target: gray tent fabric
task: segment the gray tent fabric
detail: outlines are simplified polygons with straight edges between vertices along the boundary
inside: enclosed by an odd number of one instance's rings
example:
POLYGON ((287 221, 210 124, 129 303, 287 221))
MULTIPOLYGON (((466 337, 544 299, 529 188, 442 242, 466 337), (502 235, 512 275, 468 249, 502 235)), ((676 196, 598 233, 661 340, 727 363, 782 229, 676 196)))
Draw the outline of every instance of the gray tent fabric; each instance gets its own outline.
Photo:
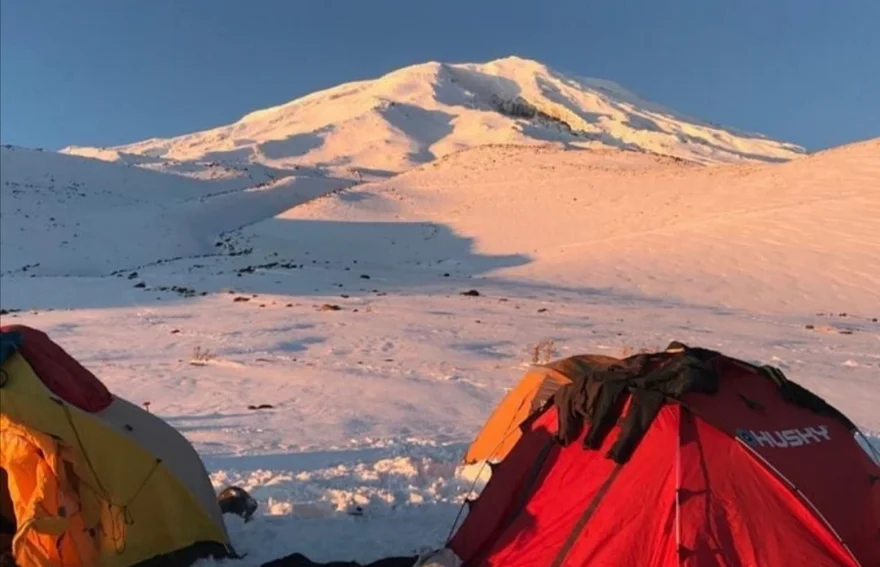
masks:
POLYGON ((188 440, 177 430, 159 417, 115 395, 113 401, 106 409, 96 414, 103 422, 128 438, 136 442, 146 451, 161 459, 167 469, 174 473, 178 480, 194 494, 208 514, 225 530, 225 526, 215 492, 206 469, 200 457, 188 440))

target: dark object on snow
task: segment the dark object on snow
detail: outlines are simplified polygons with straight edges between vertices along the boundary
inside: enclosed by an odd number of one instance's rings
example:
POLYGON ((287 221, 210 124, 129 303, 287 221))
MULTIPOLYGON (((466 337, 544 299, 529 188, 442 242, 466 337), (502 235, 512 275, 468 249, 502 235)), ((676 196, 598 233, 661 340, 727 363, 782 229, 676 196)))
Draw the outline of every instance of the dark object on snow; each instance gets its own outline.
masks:
POLYGON ((480 296, 480 292, 474 289, 470 290, 463 292, 461 292, 460 295, 465 296, 480 296))
POLYGON ((243 489, 236 486, 232 486, 225 489, 218 494, 217 500, 223 514, 232 513, 244 518, 245 522, 249 522, 258 507, 258 503, 243 489))
POLYGON ((343 561, 338 561, 322 563, 313 561, 298 552, 293 554, 264 564, 260 567, 412 567, 418 559, 418 556, 404 557, 405 556, 384 558, 368 564, 363 564, 355 562, 343 561))
POLYGON ((270 404, 261 404, 259 405, 248 405, 246 409, 253 410, 270 409, 274 409, 274 406, 270 404))

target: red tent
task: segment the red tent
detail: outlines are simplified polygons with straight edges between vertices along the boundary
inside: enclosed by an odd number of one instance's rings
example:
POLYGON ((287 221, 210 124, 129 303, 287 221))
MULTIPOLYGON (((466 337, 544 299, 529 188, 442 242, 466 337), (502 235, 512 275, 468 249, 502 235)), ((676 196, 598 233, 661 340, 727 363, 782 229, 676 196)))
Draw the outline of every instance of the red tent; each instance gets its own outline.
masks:
POLYGON ((857 429, 844 415, 773 368, 759 367, 710 351, 673 343, 666 352, 632 356, 605 370, 598 369, 574 380, 522 425, 524 435, 504 460, 493 468, 493 475, 448 545, 467 567, 501 566, 506 567, 880 567, 880 468, 856 440, 857 429))

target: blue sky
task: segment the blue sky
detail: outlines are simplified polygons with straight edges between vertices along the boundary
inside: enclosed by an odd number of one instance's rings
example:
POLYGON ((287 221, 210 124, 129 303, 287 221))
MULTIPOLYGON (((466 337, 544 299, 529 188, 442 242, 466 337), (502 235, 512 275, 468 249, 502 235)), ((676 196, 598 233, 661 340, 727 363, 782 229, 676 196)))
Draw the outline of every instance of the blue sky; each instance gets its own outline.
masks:
POLYGON ((558 0, 537 2, 480 0, 431 2, 368 0, 134 0, 3 0, 0 16, 0 138, 5 143, 56 149, 69 144, 109 145, 180 134, 229 123, 252 110, 284 102, 307 93, 350 80, 375 77, 401 66, 431 60, 452 62, 483 61, 513 54, 542 61, 557 70, 614 80, 645 97, 692 116, 798 143, 813 150, 880 135, 880 0, 558 0))

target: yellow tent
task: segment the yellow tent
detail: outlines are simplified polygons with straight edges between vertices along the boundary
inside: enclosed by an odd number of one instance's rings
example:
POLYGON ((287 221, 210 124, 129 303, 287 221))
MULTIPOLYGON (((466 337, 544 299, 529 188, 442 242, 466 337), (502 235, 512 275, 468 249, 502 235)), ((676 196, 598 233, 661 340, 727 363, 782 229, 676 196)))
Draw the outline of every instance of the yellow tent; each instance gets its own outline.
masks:
POLYGON ((503 459, 519 439, 521 434, 520 425, 554 395, 557 390, 593 369, 607 367, 620 359, 599 355, 579 355, 556 360, 545 365, 536 365, 530 368, 515 387, 504 397, 467 450, 463 462, 469 464, 485 461, 497 461, 503 459))
POLYGON ((4 327, 0 333, 0 500, 0 535, 0 553, 11 554, 18 567, 109 567, 186 566, 205 556, 225 557, 233 554, 213 487, 197 453, 181 434, 157 417, 109 393, 100 382, 41 332, 27 327, 4 327))

